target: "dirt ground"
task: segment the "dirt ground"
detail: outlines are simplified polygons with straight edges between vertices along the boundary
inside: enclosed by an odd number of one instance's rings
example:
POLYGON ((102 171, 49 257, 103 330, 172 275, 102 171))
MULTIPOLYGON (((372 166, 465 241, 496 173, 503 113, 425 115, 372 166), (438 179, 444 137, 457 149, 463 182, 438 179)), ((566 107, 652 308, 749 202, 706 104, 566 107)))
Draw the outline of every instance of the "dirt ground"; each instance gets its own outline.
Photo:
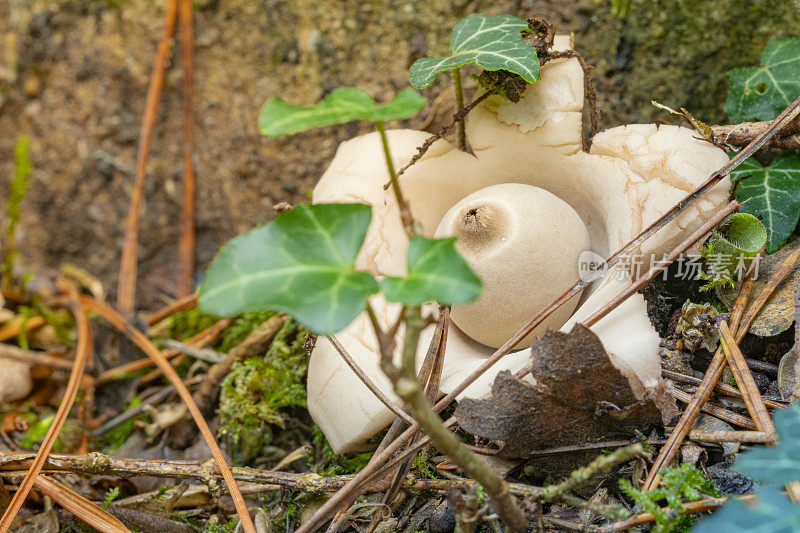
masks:
MULTIPOLYGON (((338 86, 358 86, 385 100, 407 85, 407 69, 416 58, 445 53, 451 27, 470 12, 545 17, 562 32, 574 32, 576 45, 595 69, 603 127, 667 117, 650 106, 650 99, 691 109, 699 118, 714 122, 724 121, 725 72, 732 67, 756 64, 763 45, 772 37, 800 34, 799 1, 599 0, 471 0, 359 1, 199 0, 195 2, 196 90, 197 260, 202 268, 226 239, 272 218, 275 203, 304 201, 341 141, 367 130, 356 123, 275 140, 260 137, 255 126, 259 108, 267 97, 279 96, 296 103, 310 104, 338 86), (630 7, 625 17, 612 13, 612 6, 630 7)), ((34 270, 72 261, 98 276, 113 295, 148 78, 163 25, 164 0, 0 0, 0 201, 5 208, 16 140, 24 133, 32 138, 33 175, 17 238, 21 246, 23 268, 34 270)), ((177 43, 162 97, 149 165, 140 238, 139 305, 150 308, 173 293, 181 186, 181 70, 177 43)), ((442 79, 424 93, 432 101, 446 83, 442 79)), ((427 117, 425 111, 408 125, 417 126, 427 117)))

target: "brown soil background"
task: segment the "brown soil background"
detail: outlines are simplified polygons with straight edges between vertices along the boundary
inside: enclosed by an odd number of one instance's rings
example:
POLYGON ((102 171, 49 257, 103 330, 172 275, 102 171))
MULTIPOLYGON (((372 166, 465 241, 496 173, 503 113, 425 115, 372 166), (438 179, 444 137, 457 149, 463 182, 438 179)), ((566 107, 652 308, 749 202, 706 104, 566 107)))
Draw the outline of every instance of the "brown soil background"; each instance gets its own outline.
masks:
MULTIPOLYGON (((574 32, 576 46, 594 67, 603 127, 670 117, 650 106, 650 100, 690 109, 698 118, 714 123, 724 122, 725 72, 732 67, 755 65, 769 38, 800 35, 799 1, 607 0, 354 1, 200 0, 195 2, 196 90, 197 260, 203 268, 227 239, 273 217, 275 203, 303 201, 343 140, 370 129, 354 123, 275 140, 261 137, 255 128, 258 111, 265 99, 275 95, 296 103, 311 104, 338 86, 359 86, 383 101, 405 86, 408 67, 419 57, 445 54, 452 25, 471 12, 545 17, 562 32, 574 32), (631 4, 626 17, 612 15, 614 5, 631 4)), ((163 25, 164 0, 0 0, 0 201, 4 212, 13 165, 13 148, 20 134, 31 136, 33 172, 17 237, 22 253, 20 266, 29 272, 71 261, 98 276, 113 295, 148 78, 163 25)), ((139 306, 152 307, 171 295, 175 271, 181 184, 181 91, 180 48, 175 44, 160 107, 149 164, 140 238, 139 306)), ((445 78, 424 92, 431 103, 449 83, 445 78)), ((407 124, 418 127, 430 112, 429 108, 407 124)))

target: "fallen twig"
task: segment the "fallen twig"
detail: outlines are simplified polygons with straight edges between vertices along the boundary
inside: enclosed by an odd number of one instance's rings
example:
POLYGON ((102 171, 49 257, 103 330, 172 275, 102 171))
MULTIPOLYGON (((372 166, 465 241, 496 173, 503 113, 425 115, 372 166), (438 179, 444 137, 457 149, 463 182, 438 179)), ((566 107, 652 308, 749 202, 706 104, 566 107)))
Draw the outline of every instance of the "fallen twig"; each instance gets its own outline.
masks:
MULTIPOLYGON (((752 430, 757 430, 758 428, 755 422, 751 419, 730 410, 705 402, 704 402, 700 409, 705 412, 720 419, 732 424, 752 430)), ((677 388, 673 388, 671 392, 678 400, 687 404, 691 404, 693 398, 692 394, 686 392, 677 388)))
MULTIPOLYGON (((662 375, 674 381, 678 381, 694 385, 700 385, 702 381, 701 379, 695 377, 664 369, 662 369, 662 375)), ((717 382, 715 385, 715 391, 720 394, 731 397, 742 398, 742 393, 734 387, 722 382, 717 382)), ((775 409, 780 409, 786 407, 787 404, 768 399, 763 399, 764 403, 769 407, 775 409)))
POLYGON ((16 346, 5 344, 0 344, 0 357, 14 360, 34 365, 48 366, 53 368, 70 369, 74 366, 73 362, 68 359, 53 356, 43 353, 29 350, 25 350, 16 346))
POLYGON ((164 82, 164 76, 177 16, 178 0, 168 0, 165 15, 164 30, 158 46, 156 57, 150 79, 139 141, 135 178, 126 225, 120 264, 117 305, 124 317, 130 317, 134 311, 137 275, 137 258, 141 205, 143 196, 147 160, 158 107, 164 82))
MULTIPOLYGON (((152 358, 148 357, 134 361, 109 369, 97 376, 95 383, 97 386, 112 381, 122 375, 149 367, 155 364, 152 358)), ((216 341, 224 330, 231 324, 232 320, 224 317, 208 328, 200 332, 196 335, 186 340, 185 344, 194 347, 201 348, 216 341)), ((179 350, 172 349, 163 351, 163 356, 167 359, 172 359, 181 354, 179 350)))
POLYGON ((189 411, 206 443, 210 449, 226 483, 246 533, 257 533, 249 515, 246 504, 237 486, 230 469, 207 423, 189 391, 171 364, 143 333, 131 326, 122 315, 107 305, 85 296, 82 301, 89 310, 99 314, 132 341, 150 357, 151 357, 167 378, 173 385, 189 411))
POLYGON ((193 308, 197 305, 198 299, 198 293, 193 293, 178 299, 166 306, 154 312, 147 317, 147 324, 152 327, 152 326, 179 312, 188 310, 193 308))
POLYGON ((0 533, 4 533, 9 530, 13 521, 33 486, 53 446, 74 402, 80 386, 86 364, 93 356, 93 340, 91 327, 84 308, 79 300, 77 290, 71 281, 60 280, 59 285, 68 295, 71 301, 71 309, 75 318, 78 337, 73 366, 62 400, 42 442, 36 456, 14 496, 0 519, 0 533))
POLYGON ((18 337, 22 331, 29 332, 46 324, 46 319, 41 316, 34 316, 22 321, 13 321, 0 327, 0 342, 18 337))
POLYGON ((178 252, 178 271, 176 283, 176 295, 180 298, 190 295, 193 291, 195 240, 194 213, 195 209, 195 181, 193 169, 193 139, 194 135, 193 120, 194 93, 193 84, 194 68, 192 22, 192 0, 180 0, 179 6, 180 18, 180 34, 182 53, 184 97, 183 104, 183 131, 184 135, 183 146, 184 173, 183 180, 183 197, 179 225, 180 230, 178 252))
POLYGON ((44 475, 39 475, 35 482, 35 488, 72 513, 90 526, 104 533, 130 533, 129 529, 121 522, 105 510, 56 480, 44 475))
MULTIPOLYGON (((626 531, 635 527, 649 523, 654 522, 656 517, 649 513, 643 513, 628 519, 605 526, 601 526, 595 530, 599 533, 610 533, 626 531)), ((696 513, 714 510, 724 504, 730 498, 712 498, 690 502, 681 505, 680 509, 674 510, 667 508, 661 509, 665 512, 676 511, 680 514, 687 514, 696 513)), ((735 498, 745 501, 753 501, 756 497, 752 494, 745 494, 735 498)))

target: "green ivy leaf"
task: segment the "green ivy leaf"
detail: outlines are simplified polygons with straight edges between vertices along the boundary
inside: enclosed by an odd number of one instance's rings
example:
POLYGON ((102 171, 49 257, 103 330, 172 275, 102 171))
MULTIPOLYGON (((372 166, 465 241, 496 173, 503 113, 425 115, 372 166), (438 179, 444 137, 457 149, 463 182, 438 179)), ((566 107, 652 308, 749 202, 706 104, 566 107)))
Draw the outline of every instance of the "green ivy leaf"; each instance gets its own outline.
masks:
POLYGON ((482 286, 479 278, 472 270, 455 248, 456 237, 441 239, 431 239, 423 237, 413 237, 409 243, 408 258, 408 274, 406 278, 387 277, 380 282, 381 289, 389 301, 418 305, 432 300, 444 305, 460 304, 473 300, 479 296, 482 286))
POLYGON ((320 102, 310 106, 291 105, 279 98, 272 98, 266 101, 259 114, 259 129, 262 135, 272 137, 299 132, 314 128, 346 123, 355 120, 382 121, 407 118, 413 115, 425 105, 425 98, 412 89, 405 89, 399 92, 392 101, 379 105, 364 91, 356 88, 345 87, 336 89, 320 102))
POLYGON ((796 38, 772 39, 761 54, 761 67, 732 69, 728 73, 730 87, 725 109, 733 121, 740 122, 755 119, 765 121, 772 120, 800 94, 800 39, 796 38))
POLYGON ((773 253, 780 248, 794 230, 800 218, 800 152, 786 152, 778 156, 769 167, 764 167, 751 157, 730 173, 734 181, 741 179, 735 191, 736 201, 750 200, 739 210, 760 217, 768 232, 767 253, 773 253))
POLYGON ((783 484, 800 479, 800 404, 794 404, 787 408, 777 411, 774 416, 774 424, 780 437, 779 443, 770 447, 757 447, 743 454, 740 460, 735 464, 736 470, 766 484, 783 484))
POLYGON ((711 516, 703 519, 692 529, 692 533, 715 533, 727 531, 734 532, 763 533, 792 533, 800 530, 800 507, 794 504, 780 491, 773 488, 758 491, 758 502, 750 503, 735 499, 728 502, 711 516))
POLYGON ((370 274, 354 271, 354 262, 361 247, 371 220, 371 207, 361 204, 328 204, 308 205, 302 204, 277 216, 272 222, 233 239, 221 249, 209 268, 200 289, 200 307, 204 312, 218 316, 229 316, 251 311, 278 310, 288 312, 316 333, 331 334, 347 326, 365 307, 365 298, 378 290, 377 282, 370 274))
POLYGON ((521 33, 529 29, 526 21, 517 17, 508 15, 492 16, 473 14, 460 21, 453 30, 450 45, 451 55, 447 57, 427 58, 418 59, 411 67, 409 78, 411 85, 419 89, 426 87, 433 82, 437 74, 469 64, 475 64, 487 71, 505 70, 518 75, 530 84, 539 80, 539 60, 536 52, 531 43, 522 38, 521 33))

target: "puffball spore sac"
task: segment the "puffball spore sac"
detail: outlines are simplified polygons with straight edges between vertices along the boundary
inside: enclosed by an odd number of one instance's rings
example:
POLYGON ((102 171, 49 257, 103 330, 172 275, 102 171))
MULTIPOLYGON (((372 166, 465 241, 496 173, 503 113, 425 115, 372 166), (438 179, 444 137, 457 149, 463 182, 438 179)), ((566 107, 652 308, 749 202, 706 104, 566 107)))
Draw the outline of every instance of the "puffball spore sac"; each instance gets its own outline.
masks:
MULTIPOLYGON (((483 188, 465 197, 446 213, 436 230, 435 237, 457 236, 456 247, 484 283, 482 294, 476 301, 452 307, 452 321, 472 339, 494 348, 501 346, 531 318, 573 285, 579 278, 578 266, 580 254, 590 248, 589 231, 577 212, 563 200, 542 188, 518 183, 504 183, 483 188)), ((577 304, 577 299, 573 299, 550 316, 516 348, 528 348, 535 337, 548 329, 558 329, 570 318, 577 304)))

